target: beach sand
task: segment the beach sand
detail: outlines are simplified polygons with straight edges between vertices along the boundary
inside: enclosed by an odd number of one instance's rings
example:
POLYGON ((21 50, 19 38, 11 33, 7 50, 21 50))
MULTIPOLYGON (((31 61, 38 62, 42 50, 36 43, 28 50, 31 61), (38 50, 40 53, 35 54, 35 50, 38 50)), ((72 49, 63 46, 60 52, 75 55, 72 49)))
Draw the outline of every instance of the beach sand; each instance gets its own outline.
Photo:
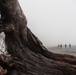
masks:
POLYGON ((66 48, 62 48, 54 47, 48 48, 48 50, 54 53, 63 54, 73 55, 76 56, 76 46, 75 46, 71 48, 68 48, 64 49, 66 48))

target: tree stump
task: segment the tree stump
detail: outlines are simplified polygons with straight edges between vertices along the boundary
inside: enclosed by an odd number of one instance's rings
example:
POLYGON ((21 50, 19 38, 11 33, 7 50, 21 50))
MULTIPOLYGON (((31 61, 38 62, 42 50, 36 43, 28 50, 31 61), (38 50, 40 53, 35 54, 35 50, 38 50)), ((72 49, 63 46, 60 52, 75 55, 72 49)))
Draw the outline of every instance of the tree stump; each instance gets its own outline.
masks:
POLYGON ((1 67, 3 67, 4 71, 6 68, 7 72, 6 75, 76 75, 76 57, 68 55, 55 54, 49 51, 44 47, 42 43, 30 30, 27 26, 27 20, 18 2, 18 0, 0 0, 0 9, 1 15, 0 28, 0 32, 4 32, 5 34, 5 43, 7 47, 7 51, 10 56, 6 55, 4 55, 2 59, 1 54, 0 57, 0 61, 1 59, 0 63, 1 67), (4 61, 4 58, 8 59, 4 61), (4 65, 5 63, 5 67, 4 65))

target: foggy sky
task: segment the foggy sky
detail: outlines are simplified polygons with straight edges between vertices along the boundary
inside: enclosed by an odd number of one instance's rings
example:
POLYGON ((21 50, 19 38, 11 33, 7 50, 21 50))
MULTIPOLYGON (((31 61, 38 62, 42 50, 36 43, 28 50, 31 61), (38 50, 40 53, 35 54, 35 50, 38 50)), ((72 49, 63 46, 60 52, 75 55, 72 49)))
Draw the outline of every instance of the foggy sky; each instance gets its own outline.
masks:
POLYGON ((26 16, 28 23, 27 25, 36 36, 42 41, 45 46, 52 46, 60 44, 69 44, 69 43, 73 45, 76 45, 76 0, 19 0, 21 6, 24 12, 24 13, 26 16))

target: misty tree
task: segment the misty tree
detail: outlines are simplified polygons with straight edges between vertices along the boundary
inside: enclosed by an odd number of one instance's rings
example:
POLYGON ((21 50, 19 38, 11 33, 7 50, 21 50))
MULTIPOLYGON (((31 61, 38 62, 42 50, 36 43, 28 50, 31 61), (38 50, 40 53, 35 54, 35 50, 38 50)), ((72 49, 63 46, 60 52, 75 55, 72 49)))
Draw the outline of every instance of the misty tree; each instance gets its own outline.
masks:
POLYGON ((0 55, 0 62, 1 68, 0 68, 2 71, 1 70, 0 74, 1 75, 5 74, 6 75, 76 75, 76 57, 68 55, 55 54, 49 51, 44 47, 42 43, 30 30, 27 26, 27 20, 18 2, 18 0, 0 0, 0 9, 1 15, 0 28, 0 32, 4 32, 5 34, 5 43, 7 47, 7 50, 8 54, 4 55, 0 55), (2 74, 1 73, 4 73, 2 74))

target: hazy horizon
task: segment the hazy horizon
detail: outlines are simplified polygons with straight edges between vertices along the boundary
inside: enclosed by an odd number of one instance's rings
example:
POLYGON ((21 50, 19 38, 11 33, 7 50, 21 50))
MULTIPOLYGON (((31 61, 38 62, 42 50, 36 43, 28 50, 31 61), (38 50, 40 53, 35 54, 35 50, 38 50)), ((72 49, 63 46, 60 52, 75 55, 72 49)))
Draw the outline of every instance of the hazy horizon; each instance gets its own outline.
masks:
POLYGON ((23 10, 28 22, 27 25, 34 34, 42 41, 45 46, 55 46, 55 45, 57 46, 59 44, 69 44, 76 45, 76 33, 75 35, 76 31, 76 0, 19 0, 21 6, 23 10))
POLYGON ((75 32, 76 34, 76 27, 75 29, 76 25, 76 1, 74 0, 19 0, 22 8, 27 18, 28 24, 27 24, 28 26, 35 35, 42 41, 44 45, 49 46, 51 46, 59 44, 67 44, 71 43, 72 45, 76 45, 76 37, 75 32))

